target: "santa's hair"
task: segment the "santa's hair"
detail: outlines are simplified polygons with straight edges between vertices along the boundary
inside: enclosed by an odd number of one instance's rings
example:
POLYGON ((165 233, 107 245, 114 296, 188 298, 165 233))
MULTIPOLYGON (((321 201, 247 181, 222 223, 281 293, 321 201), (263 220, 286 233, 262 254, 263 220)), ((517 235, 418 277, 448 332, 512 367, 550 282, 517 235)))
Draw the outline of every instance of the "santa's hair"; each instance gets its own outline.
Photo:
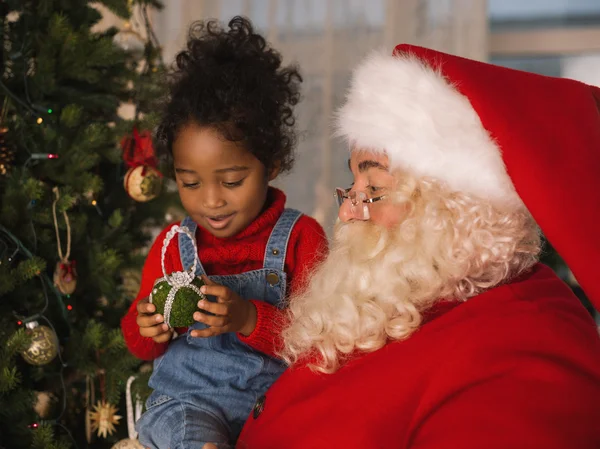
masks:
POLYGON ((452 191, 444 184, 432 179, 413 177, 406 173, 398 173, 398 191, 393 200, 407 204, 407 216, 394 229, 386 229, 368 222, 339 223, 336 227, 334 240, 330 254, 313 276, 305 291, 291 299, 289 310, 291 323, 283 332, 284 347, 281 356, 290 364, 309 358, 311 369, 327 373, 335 372, 348 356, 356 352, 373 352, 392 340, 406 339, 421 325, 423 312, 442 299, 465 300, 515 277, 532 267, 537 261, 541 243, 539 229, 526 208, 508 211, 499 209, 473 195, 452 191))

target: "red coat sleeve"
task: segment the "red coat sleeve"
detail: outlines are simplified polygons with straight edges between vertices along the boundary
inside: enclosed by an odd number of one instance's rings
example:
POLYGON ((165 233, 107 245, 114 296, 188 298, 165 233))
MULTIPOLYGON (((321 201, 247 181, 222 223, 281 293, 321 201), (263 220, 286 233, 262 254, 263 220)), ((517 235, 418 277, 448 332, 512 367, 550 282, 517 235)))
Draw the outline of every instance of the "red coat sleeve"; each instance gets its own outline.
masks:
POLYGON ((596 380, 600 361, 590 363, 590 358, 585 356, 585 347, 593 345, 600 349, 600 341, 591 326, 577 337, 571 328, 562 333, 559 325, 541 332, 534 329, 524 330, 532 334, 520 336, 508 345, 485 346, 485 353, 474 354, 469 363, 458 360, 451 366, 439 366, 444 376, 465 379, 460 383, 456 383, 433 401, 425 417, 417 424, 410 449, 504 449, 511 448, 544 449, 600 449, 600 385, 596 380))
MULTIPOLYGON (((157 344, 150 338, 141 336, 139 332, 139 328, 136 322, 137 316, 137 305, 140 300, 149 296, 155 280, 163 276, 161 261, 161 254, 163 241, 171 225, 169 225, 158 235, 151 248, 146 259, 142 272, 140 289, 137 296, 131 305, 127 313, 121 320, 121 327, 127 347, 133 355, 143 360, 153 360, 163 354, 167 350, 168 343, 157 344)), ((181 270, 181 264, 178 258, 173 258, 173 253, 178 254, 176 239, 170 245, 166 257, 166 266, 168 272, 177 271, 181 270)))
MULTIPOLYGON (((297 222, 292 231, 288 245, 285 264, 290 280, 288 286, 288 297, 300 291, 307 283, 313 270, 326 256, 328 252, 328 246, 326 234, 318 222, 309 216, 303 215, 297 222)), ((251 300, 257 311, 257 323, 254 331, 247 337, 238 333, 239 339, 257 350, 274 357, 280 348, 279 334, 285 324, 287 316, 285 312, 263 301, 251 300)))

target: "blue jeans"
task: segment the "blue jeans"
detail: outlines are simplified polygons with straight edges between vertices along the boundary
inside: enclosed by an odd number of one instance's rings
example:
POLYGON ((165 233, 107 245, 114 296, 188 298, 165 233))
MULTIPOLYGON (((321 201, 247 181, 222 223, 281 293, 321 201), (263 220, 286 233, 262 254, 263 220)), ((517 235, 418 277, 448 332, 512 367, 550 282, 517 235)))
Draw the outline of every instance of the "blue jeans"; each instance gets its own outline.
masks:
POLYGON ((140 420, 138 426, 145 431, 140 436, 140 442, 144 447, 172 449, 201 449, 206 442, 213 442, 218 444, 219 449, 228 449, 234 446, 230 442, 231 429, 217 417, 211 413, 195 406, 174 400, 171 400, 155 406, 152 413, 145 413, 140 420))
MULTIPOLYGON (((154 449, 178 449, 201 448, 206 441, 220 443, 220 449, 234 444, 255 402, 284 371, 285 365, 280 361, 255 350, 239 340, 234 332, 206 338, 191 338, 189 331, 171 342, 166 353, 155 360, 153 373, 148 384, 154 390, 146 404, 146 411, 136 425, 140 441, 144 446, 154 449)), ((287 277, 284 268, 288 240, 294 225, 301 214, 297 211, 286 209, 275 226, 267 244, 263 268, 235 275, 209 276, 213 281, 229 288, 245 299, 263 300, 279 308, 284 308, 287 277)), ((180 255, 183 267, 191 266, 195 256, 193 246, 184 234, 179 234, 180 255)), ((194 236, 197 226, 188 216, 180 225, 188 227, 194 236)), ((195 275, 205 274, 203 266, 199 263, 195 275)), ((202 323, 195 323, 189 330, 206 328, 202 323)))

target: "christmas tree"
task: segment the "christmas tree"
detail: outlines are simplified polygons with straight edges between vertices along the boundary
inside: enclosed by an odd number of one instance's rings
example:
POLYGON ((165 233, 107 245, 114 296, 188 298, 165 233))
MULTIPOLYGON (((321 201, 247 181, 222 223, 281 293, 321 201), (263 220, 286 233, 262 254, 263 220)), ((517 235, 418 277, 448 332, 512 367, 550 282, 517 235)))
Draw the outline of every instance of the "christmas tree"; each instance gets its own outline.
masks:
POLYGON ((120 320, 137 290, 136 281, 152 229, 163 224, 167 206, 172 204, 173 197, 159 192, 163 181, 150 137, 164 72, 159 49, 149 18, 151 10, 162 6, 155 0, 106 0, 92 3, 84 0, 6 0, 0 3, 2 10, 0 145, 0 448, 25 448, 110 447, 127 436, 125 393, 127 382, 134 377, 133 395, 147 383, 140 371, 140 362, 127 352, 120 330, 120 320), (102 15, 98 8, 108 9, 126 21, 124 27, 96 31, 102 15), (131 114, 123 118, 128 105, 131 114))

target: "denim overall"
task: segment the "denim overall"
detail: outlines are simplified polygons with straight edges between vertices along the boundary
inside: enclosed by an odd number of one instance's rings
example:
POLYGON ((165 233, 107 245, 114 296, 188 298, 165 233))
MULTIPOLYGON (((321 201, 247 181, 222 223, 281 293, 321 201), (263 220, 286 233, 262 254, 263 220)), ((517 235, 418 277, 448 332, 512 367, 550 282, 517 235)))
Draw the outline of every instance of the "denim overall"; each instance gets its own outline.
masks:
MULTIPOLYGON (((219 442, 219 449, 233 446, 255 402, 270 386, 286 368, 282 362, 253 349, 239 340, 236 333, 227 333, 206 338, 192 337, 188 333, 194 329, 203 329, 207 327, 204 323, 195 322, 189 329, 187 333, 171 341, 165 354, 155 360, 153 373, 148 384, 154 391, 147 400, 145 412, 136 425, 141 443, 144 447, 163 449, 180 449, 201 448, 205 442, 219 442)), ((245 299, 263 300, 279 308, 285 307, 286 275, 284 268, 288 241, 292 230, 301 213, 292 209, 285 209, 271 233, 266 248, 263 268, 235 275, 209 276, 211 280, 227 287, 245 299)), ((181 263, 184 269, 193 265, 195 255, 193 246, 185 234, 178 234, 181 263)), ((194 236, 198 225, 187 216, 180 225, 187 226, 194 236)), ((205 274, 204 268, 198 263, 196 276, 205 274)))

